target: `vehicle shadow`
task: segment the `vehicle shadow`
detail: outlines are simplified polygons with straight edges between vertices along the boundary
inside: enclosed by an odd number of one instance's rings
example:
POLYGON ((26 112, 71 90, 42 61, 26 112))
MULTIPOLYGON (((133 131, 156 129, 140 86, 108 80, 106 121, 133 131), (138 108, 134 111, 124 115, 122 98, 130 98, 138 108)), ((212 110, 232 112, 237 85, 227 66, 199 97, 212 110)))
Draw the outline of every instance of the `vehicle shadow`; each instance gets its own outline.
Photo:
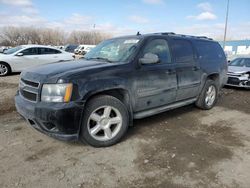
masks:
POLYGON ((133 125, 131 128, 130 126, 126 135, 123 140, 126 140, 137 135, 138 134, 143 134, 143 129, 144 129, 150 126, 157 126, 161 124, 166 123, 171 119, 171 120, 176 119, 180 119, 182 115, 183 114, 184 114, 191 111, 200 111, 192 104, 187 106, 186 106, 171 110, 165 112, 152 116, 137 120, 134 120, 133 125))

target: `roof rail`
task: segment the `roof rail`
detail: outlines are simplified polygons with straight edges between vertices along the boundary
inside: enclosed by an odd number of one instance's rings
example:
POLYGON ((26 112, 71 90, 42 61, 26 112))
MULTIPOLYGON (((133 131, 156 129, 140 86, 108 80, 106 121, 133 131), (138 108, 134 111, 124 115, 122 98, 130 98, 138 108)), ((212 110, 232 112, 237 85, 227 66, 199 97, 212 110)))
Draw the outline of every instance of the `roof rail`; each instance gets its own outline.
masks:
POLYGON ((164 33, 160 33, 163 35, 177 35, 173 32, 162 32, 164 33))
MULTIPOLYGON (((180 34, 176 34, 174 33, 175 36, 185 37, 190 38, 196 38, 201 39, 214 40, 211 38, 209 38, 205 36, 196 36, 188 35, 180 34)), ((171 32, 170 34, 172 34, 171 32)))
POLYGON ((168 35, 172 35, 181 37, 194 38, 201 39, 214 40, 211 38, 209 38, 205 36, 197 36, 187 35, 181 34, 177 34, 173 32, 162 32, 160 33, 153 33, 153 34, 168 35))

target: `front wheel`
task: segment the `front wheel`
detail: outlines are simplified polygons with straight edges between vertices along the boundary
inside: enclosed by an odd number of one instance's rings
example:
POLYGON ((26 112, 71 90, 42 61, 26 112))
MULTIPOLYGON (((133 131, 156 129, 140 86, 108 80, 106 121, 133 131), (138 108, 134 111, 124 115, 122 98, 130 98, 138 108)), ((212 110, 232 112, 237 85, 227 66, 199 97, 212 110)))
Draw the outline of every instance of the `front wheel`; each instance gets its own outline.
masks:
POLYGON ((8 64, 0 62, 0 76, 5 76, 9 74, 11 70, 10 71, 10 66, 8 64))
POLYGON ((219 88, 218 90, 218 84, 213 80, 207 80, 204 87, 201 92, 199 97, 195 104, 196 104, 196 106, 202 109, 207 110, 211 109, 216 103, 217 101, 219 88))
POLYGON ((81 140, 86 142, 91 145, 97 147, 105 147, 110 146, 119 142, 126 132, 128 128, 129 121, 129 117, 127 108, 121 101, 114 97, 106 95, 102 95, 94 98, 89 101, 86 106, 81 129, 80 136, 81 140))

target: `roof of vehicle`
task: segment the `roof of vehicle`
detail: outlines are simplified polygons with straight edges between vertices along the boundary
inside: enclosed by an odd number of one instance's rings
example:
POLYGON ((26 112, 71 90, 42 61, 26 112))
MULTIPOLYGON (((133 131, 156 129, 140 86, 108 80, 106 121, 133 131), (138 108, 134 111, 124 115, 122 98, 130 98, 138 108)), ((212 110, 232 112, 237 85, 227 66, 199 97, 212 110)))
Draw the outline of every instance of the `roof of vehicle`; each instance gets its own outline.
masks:
POLYGON ((59 49, 52 46, 44 45, 33 44, 29 44, 27 45, 20 45, 24 48, 31 47, 43 47, 48 48, 57 49, 57 50, 59 49))
POLYGON ((158 36, 160 35, 165 36, 180 38, 185 38, 198 40, 213 41, 215 41, 211 38, 209 38, 205 36, 194 36, 190 35, 178 34, 171 32, 164 32, 154 33, 144 34, 140 34, 139 32, 135 35, 131 35, 119 37, 116 38, 130 38, 135 37, 139 39, 147 37, 158 36))

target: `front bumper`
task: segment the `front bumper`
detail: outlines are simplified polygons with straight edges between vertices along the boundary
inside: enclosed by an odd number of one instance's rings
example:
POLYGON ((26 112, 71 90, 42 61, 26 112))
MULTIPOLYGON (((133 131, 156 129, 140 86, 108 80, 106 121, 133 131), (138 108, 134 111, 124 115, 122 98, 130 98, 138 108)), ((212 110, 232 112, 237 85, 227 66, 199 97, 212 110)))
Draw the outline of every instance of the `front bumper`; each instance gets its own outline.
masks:
POLYGON ((27 120, 32 127, 43 133, 47 135, 58 139, 67 141, 72 140, 78 140, 80 127, 81 123, 81 117, 83 110, 84 104, 78 104, 74 102, 66 103, 48 103, 42 102, 34 103, 29 101, 25 99, 17 92, 15 99, 15 103, 17 111, 27 120))
POLYGON ((248 79, 245 77, 244 77, 228 76, 228 80, 226 85, 229 86, 239 87, 244 88, 250 88, 250 79, 248 79))

